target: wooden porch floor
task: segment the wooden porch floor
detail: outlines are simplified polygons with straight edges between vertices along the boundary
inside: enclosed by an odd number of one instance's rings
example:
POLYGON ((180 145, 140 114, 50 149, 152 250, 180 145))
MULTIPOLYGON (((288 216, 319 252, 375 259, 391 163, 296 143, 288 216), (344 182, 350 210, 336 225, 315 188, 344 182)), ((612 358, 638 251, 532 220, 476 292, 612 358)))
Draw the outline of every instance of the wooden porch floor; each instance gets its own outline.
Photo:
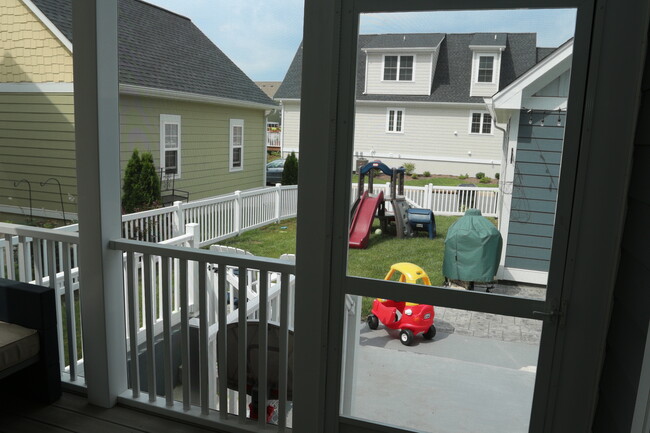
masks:
POLYGON ((68 433, 72 432, 85 433, 124 433, 128 432, 175 433, 202 433, 215 431, 185 424, 165 418, 145 413, 129 408, 116 406, 110 409, 101 408, 88 404, 86 398, 75 394, 64 392, 60 400, 50 405, 44 405, 5 396, 0 397, 0 433, 68 433))

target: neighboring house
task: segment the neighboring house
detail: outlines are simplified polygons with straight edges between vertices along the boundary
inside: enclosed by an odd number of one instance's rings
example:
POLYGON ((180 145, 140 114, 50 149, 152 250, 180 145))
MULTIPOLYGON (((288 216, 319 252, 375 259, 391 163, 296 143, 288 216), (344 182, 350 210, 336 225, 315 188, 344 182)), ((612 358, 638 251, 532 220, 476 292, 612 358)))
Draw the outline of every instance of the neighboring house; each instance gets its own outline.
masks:
MULTIPOLYGON (((120 127, 122 172, 134 148, 153 153, 156 167, 174 177, 175 188, 188 191, 192 200, 264 185, 266 115, 277 106, 242 71, 187 18, 138 0, 119 0, 120 127)), ((73 46, 71 0, 5 0, 0 3, 0 11, 3 21, 0 37, 3 60, 0 68, 0 212, 24 212, 29 205, 26 182, 14 188, 14 182, 23 179, 31 181, 34 215, 60 217, 59 191, 54 184, 40 187, 39 183, 51 177, 61 181, 66 214, 76 213, 75 133, 72 66, 73 46)))
POLYGON ((551 253, 564 133, 573 49, 573 39, 550 53, 543 53, 545 58, 491 98, 486 98, 486 104, 496 123, 507 131, 503 147, 503 164, 501 176, 502 201, 499 228, 504 238, 504 246, 498 278, 546 285, 551 253))
MULTIPOLYGON (((267 118, 266 129, 267 127, 267 150, 272 151, 277 151, 281 150, 281 111, 278 109, 269 114, 267 118)), ((270 98, 273 98, 278 89, 281 84, 279 81, 258 81, 254 83, 270 98)))
MULTIPOLYGON (((483 172, 491 178, 501 169, 503 132, 494 127, 490 113, 486 109, 483 99, 504 88, 539 61, 538 55, 545 53, 537 49, 535 33, 503 33, 459 34, 430 33, 426 34, 385 34, 363 35, 359 36, 359 58, 357 68, 357 82, 354 157, 377 158, 390 165, 398 166, 406 162, 414 162, 417 172, 454 175, 483 172)), ((300 99, 302 56, 302 45, 298 50, 281 86, 274 97, 282 104, 283 121, 283 152, 298 151, 299 139, 300 99)))

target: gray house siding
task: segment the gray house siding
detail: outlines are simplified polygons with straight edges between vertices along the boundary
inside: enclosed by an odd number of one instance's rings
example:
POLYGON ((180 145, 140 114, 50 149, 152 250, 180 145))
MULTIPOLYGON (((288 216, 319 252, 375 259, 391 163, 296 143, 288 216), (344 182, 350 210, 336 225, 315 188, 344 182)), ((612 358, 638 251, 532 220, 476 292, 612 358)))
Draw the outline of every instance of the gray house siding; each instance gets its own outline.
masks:
POLYGON ((599 398, 593 430, 594 433, 630 433, 639 385, 650 316, 650 285, 647 277, 650 273, 650 256, 647 251, 650 240, 650 233, 647 229, 647 215, 650 215, 650 199, 644 186, 647 175, 646 168, 650 166, 650 124, 645 120, 650 118, 650 62, 646 61, 645 76, 642 92, 642 103, 638 118, 633 168, 628 198, 628 207, 624 233, 622 241, 620 263, 615 289, 612 313, 600 386, 599 398))
POLYGON ((552 242, 564 131, 565 115, 560 115, 560 126, 558 126, 558 114, 521 110, 512 198, 512 204, 505 262, 506 267, 548 272, 552 242))

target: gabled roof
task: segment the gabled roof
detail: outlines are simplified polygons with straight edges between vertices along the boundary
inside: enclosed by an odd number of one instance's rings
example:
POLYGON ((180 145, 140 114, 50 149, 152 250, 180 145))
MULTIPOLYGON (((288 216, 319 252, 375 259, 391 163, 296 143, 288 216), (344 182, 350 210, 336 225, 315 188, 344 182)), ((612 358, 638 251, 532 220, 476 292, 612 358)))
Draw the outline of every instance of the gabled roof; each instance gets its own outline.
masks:
POLYGON ((438 46, 445 36, 443 33, 434 33, 430 34, 395 34, 377 35, 368 39, 363 48, 365 49, 386 48, 398 49, 401 48, 429 48, 433 49, 438 46))
POLYGON ((489 47, 505 47, 507 39, 507 34, 503 33, 476 33, 470 42, 470 46, 474 46, 478 47, 482 46, 489 47))
MULTIPOLYGON (((120 85, 128 85, 201 95, 256 104, 275 105, 273 101, 187 18, 139 0, 118 0, 118 35, 119 79, 120 85)), ((72 11, 71 0, 31 0, 71 42, 73 40, 72 27, 72 11)))
MULTIPOLYGON (((480 103, 484 103, 482 97, 470 97, 472 54, 470 47, 472 41, 488 40, 481 34, 449 34, 429 33, 431 34, 367 35, 359 35, 359 52, 357 72, 357 101, 414 102, 480 103), (438 58, 433 79, 431 95, 416 96, 410 95, 371 95, 363 94, 365 86, 365 72, 366 54, 363 50, 368 47, 388 47, 405 36, 407 40, 416 38, 436 41, 442 34, 442 38, 439 48, 438 58)), ((500 82, 500 88, 504 88, 522 74, 537 63, 536 33, 504 33, 496 39, 499 43, 505 37, 505 48, 502 53, 500 82)), ((275 99, 299 99, 300 95, 302 60, 302 44, 297 52, 281 86, 276 93, 275 99)), ((492 40, 494 44, 494 33, 491 33, 492 40)))

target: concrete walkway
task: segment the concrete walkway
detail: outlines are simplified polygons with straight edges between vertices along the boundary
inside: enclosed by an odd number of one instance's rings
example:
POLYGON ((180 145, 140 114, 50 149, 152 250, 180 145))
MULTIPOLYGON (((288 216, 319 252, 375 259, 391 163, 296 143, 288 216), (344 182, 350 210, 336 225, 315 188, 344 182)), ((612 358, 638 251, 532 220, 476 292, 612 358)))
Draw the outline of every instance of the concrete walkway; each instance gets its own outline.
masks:
MULTIPOLYGON (((540 321, 436 307, 435 322, 438 332, 432 342, 417 336, 412 346, 404 346, 399 342, 398 331, 388 330, 382 325, 374 332, 364 324, 361 328, 356 377, 353 416, 379 423, 426 432, 447 433, 527 433, 531 410, 541 328, 540 321)), ((491 292, 543 299, 545 291, 539 288, 508 286, 495 286, 491 292)))

